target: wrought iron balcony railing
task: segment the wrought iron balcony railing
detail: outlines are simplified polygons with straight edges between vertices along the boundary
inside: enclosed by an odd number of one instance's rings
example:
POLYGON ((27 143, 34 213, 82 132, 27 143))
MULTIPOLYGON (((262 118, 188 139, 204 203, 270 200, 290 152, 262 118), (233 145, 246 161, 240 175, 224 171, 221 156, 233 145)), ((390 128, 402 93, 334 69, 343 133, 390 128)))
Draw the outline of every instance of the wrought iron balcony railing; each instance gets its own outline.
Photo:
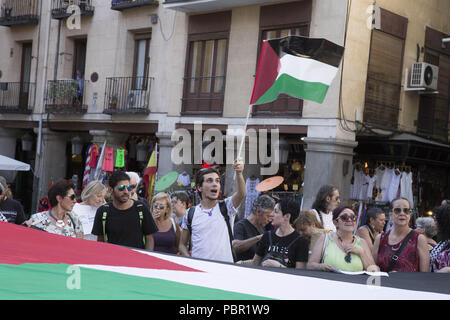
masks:
POLYGON ((149 103, 150 99, 150 89, 153 78, 147 77, 111 77, 106 79, 105 101, 103 113, 110 114, 150 114, 150 109, 149 103))
POLYGON ((0 0, 0 6, 1 10, 0 19, 0 25, 5 26, 9 26, 21 24, 38 24, 39 20, 39 0, 0 0))
POLYGON ((46 90, 45 101, 45 108, 46 112, 56 114, 81 114, 86 113, 88 108, 86 104, 84 104, 85 96, 85 88, 87 81, 79 81, 70 79, 68 80, 52 80, 48 81, 46 90))
POLYGON ((52 14, 52 18, 57 19, 64 19, 72 15, 73 12, 69 10, 68 13, 69 6, 74 5, 78 6, 80 9, 80 14, 83 16, 92 16, 94 13, 94 7, 92 4, 92 0, 52 0, 52 5, 51 10, 52 14))
POLYGON ((155 7, 159 5, 159 2, 156 0, 111 0, 111 9, 113 10, 122 11, 126 9, 137 7, 146 6, 155 6, 155 7))
POLYGON ((2 82, 0 85, 0 113, 7 113, 28 114, 32 113, 34 107, 35 89, 35 83, 23 82, 2 82))

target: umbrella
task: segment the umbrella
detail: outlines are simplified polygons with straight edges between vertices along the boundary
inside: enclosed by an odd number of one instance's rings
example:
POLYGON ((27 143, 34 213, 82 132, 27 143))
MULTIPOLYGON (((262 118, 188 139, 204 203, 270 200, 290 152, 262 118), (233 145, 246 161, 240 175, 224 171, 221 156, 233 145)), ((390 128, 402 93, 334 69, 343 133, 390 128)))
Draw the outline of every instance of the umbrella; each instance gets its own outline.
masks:
POLYGON ((23 171, 29 171, 30 169, 30 165, 8 157, 1 155, 0 156, 0 170, 4 170, 23 171))

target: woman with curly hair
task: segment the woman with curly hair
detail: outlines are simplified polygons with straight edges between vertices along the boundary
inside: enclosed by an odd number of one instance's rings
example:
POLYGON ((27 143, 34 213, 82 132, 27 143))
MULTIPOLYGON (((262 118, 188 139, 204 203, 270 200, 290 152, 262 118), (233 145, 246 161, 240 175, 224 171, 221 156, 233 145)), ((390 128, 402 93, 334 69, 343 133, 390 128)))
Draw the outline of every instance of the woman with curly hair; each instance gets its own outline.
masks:
POLYGON ((430 268, 432 272, 450 273, 450 205, 448 204, 439 207, 433 210, 436 220, 438 231, 437 237, 439 242, 432 250, 430 253, 430 268))

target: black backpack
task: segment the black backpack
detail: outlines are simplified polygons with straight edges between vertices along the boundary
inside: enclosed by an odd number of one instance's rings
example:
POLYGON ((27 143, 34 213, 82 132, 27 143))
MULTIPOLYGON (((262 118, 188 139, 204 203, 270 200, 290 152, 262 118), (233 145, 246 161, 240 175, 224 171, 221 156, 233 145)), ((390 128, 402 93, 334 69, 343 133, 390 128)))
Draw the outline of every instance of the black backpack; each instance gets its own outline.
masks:
MULTIPOLYGON (((233 260, 236 261, 236 256, 232 246, 233 236, 231 228, 230 222, 225 201, 221 200, 220 202, 219 200, 219 205, 220 211, 226 223, 228 231, 230 242, 231 251, 232 251, 233 260)), ((192 222, 195 211, 196 206, 191 206, 188 211, 187 224, 188 229, 191 235, 192 235, 192 222)), ((190 241, 190 245, 191 247, 191 243, 190 241)))

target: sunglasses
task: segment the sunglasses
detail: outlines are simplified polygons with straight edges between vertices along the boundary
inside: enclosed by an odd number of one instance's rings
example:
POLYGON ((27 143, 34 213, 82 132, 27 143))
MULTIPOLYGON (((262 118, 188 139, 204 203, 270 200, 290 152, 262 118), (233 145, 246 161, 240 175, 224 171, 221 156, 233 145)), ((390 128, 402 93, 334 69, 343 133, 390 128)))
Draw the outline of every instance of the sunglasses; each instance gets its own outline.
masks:
POLYGON ((125 188, 129 191, 131 192, 133 190, 133 186, 131 185, 121 185, 116 189, 121 192, 125 190, 125 188))
POLYGON ((74 194, 73 194, 69 196, 65 196, 69 198, 70 198, 71 201, 74 201, 76 199, 76 195, 74 194))
POLYGON ((345 222, 354 222, 358 219, 357 218, 355 215, 351 215, 343 214, 343 215, 337 218, 338 219, 340 219, 345 222))
POLYGON ((402 213, 409 214, 410 214, 411 210, 410 208, 393 208, 393 212, 398 215, 401 214, 402 210, 404 212, 402 213))
POLYGON ((163 205, 159 205, 159 206, 155 204, 153 207, 155 209, 164 210, 166 207, 163 205))

